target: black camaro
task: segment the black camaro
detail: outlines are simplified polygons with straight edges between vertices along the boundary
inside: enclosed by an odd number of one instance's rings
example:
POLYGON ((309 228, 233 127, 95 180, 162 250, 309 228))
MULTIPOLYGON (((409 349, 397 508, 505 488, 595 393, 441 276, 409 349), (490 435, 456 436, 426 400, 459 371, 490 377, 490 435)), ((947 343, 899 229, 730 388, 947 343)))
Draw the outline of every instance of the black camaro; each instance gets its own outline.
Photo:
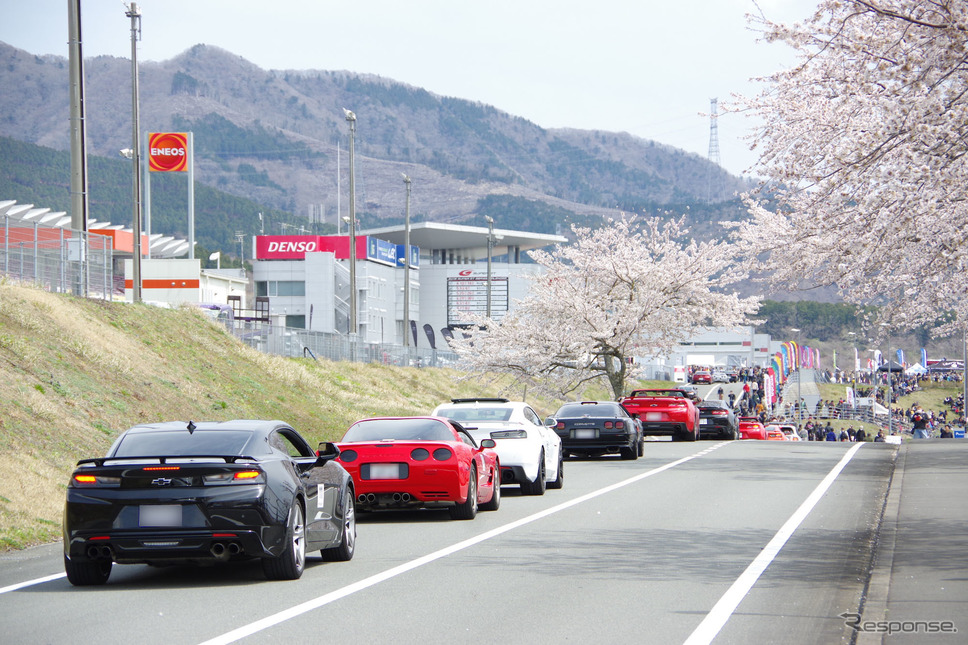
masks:
POLYGON ((63 527, 65 570, 72 585, 105 584, 114 562, 158 564, 260 558, 265 575, 271 579, 297 579, 303 574, 306 552, 320 549, 324 560, 343 561, 353 558, 356 532, 353 479, 334 458, 340 453, 334 444, 322 443, 317 454, 294 428, 281 421, 240 420, 223 422, 172 422, 134 426, 121 435, 103 458, 80 460, 68 485, 63 527))

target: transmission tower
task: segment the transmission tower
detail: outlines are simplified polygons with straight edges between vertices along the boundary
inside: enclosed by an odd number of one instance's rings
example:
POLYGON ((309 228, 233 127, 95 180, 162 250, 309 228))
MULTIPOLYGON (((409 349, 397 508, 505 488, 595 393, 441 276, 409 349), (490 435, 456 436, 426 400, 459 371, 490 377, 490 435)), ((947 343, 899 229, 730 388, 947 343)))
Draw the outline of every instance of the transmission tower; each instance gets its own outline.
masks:
POLYGON ((710 133, 708 159, 712 163, 707 169, 707 202, 722 201, 725 197, 725 180, 721 166, 720 148, 718 134, 718 98, 710 98, 710 133))
POLYGON ((721 164, 719 143, 718 136, 718 98, 710 98, 710 133, 708 157, 709 161, 714 162, 717 166, 721 164))

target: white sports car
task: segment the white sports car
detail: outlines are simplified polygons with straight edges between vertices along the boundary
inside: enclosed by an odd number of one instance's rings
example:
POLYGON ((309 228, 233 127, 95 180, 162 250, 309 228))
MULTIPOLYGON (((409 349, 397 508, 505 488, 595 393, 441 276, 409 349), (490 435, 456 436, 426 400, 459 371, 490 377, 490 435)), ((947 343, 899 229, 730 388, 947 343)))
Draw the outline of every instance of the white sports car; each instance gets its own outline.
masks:
POLYGON ((497 442, 494 450, 499 456, 502 484, 519 484, 523 495, 542 495, 546 488, 561 488, 563 484, 563 458, 560 439, 553 429, 544 426, 540 418, 530 406, 522 402, 511 402, 503 398, 474 398, 470 399, 452 399, 450 403, 438 405, 431 414, 457 422, 469 432, 477 442, 489 438, 497 442))

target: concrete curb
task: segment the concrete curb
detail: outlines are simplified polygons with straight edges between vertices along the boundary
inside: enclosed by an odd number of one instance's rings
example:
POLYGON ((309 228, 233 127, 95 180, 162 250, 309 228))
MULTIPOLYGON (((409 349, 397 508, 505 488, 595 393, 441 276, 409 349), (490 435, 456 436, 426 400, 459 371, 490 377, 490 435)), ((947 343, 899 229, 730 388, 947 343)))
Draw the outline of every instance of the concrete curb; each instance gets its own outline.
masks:
MULTIPOLYGON (((895 466, 878 532, 871 574, 867 590, 861 621, 883 621, 888 619, 888 601, 891 577, 893 569, 900 501, 902 493, 905 460, 908 448, 905 444, 898 447, 895 466)), ((884 634, 860 631, 856 633, 855 644, 860 645, 881 645, 884 641, 884 634)))

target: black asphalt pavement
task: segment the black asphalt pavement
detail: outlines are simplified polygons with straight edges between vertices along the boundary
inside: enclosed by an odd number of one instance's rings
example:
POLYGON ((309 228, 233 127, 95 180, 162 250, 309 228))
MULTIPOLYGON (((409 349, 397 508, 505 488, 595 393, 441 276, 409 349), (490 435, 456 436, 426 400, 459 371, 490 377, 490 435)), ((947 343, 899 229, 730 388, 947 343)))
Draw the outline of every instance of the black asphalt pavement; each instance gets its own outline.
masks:
POLYGON ((968 643, 968 459, 968 441, 961 439, 932 439, 914 441, 899 445, 896 464, 875 549, 874 567, 861 616, 844 618, 855 624, 857 643, 968 643))

